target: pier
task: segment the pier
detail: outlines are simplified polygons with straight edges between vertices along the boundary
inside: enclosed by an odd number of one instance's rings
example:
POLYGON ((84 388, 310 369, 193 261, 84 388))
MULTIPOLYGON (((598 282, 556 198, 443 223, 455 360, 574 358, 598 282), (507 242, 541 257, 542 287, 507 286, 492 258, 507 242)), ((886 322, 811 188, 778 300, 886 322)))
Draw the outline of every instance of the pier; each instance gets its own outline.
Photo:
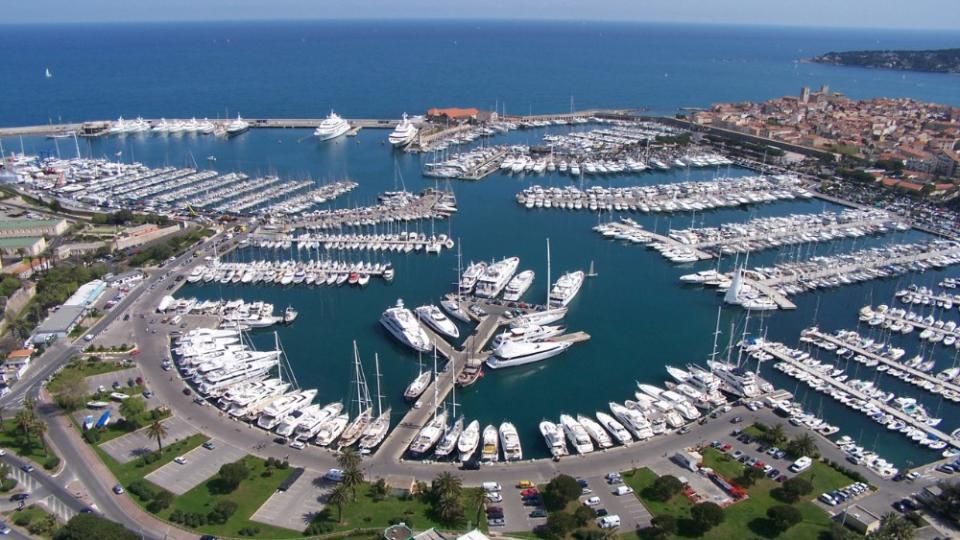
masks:
POLYGON ((502 149, 487 158, 488 159, 458 177, 465 180, 480 180, 498 170, 503 157, 508 153, 507 149, 502 149))
POLYGON ((843 383, 821 373, 783 352, 786 346, 782 344, 768 341, 761 346, 762 350, 789 365, 806 373, 817 380, 825 382, 839 390, 876 407, 885 413, 939 440, 944 441, 955 447, 960 448, 960 440, 936 428, 918 420, 907 414, 867 395, 843 383))
MULTIPOLYGON (((926 336, 921 332, 918 336, 921 340, 925 339, 935 343, 940 342, 947 337, 953 338, 954 344, 960 337, 960 328, 953 326, 947 327, 944 320, 935 320, 930 316, 930 321, 942 323, 939 327, 934 324, 928 324, 921 315, 915 312, 909 311, 903 315, 899 315, 891 308, 884 311, 871 310, 871 315, 879 318, 884 329, 889 329, 893 334, 898 330, 894 328, 889 328, 892 324, 899 323, 903 329, 899 333, 912 333, 915 328, 928 331, 934 334, 926 336), (914 318, 908 318, 909 314, 914 318), (938 334, 938 338, 933 337, 938 334)), ((949 346, 953 343, 945 343, 944 346, 949 346)), ((869 323, 870 319, 865 320, 872 326, 876 325, 869 323)))
POLYGON ((745 275, 742 278, 744 284, 753 288, 771 300, 777 305, 779 309, 786 310, 794 310, 797 306, 784 294, 772 286, 762 281, 753 280, 745 275))
MULTIPOLYGON (((410 408, 397 425, 388 435, 377 452, 395 460, 400 460, 413 440, 422 428, 434 414, 433 401, 436 392, 437 406, 441 405, 468 367, 478 369, 477 374, 470 382, 475 381, 484 362, 490 353, 483 350, 501 326, 510 322, 504 315, 509 309, 519 309, 504 304, 467 296, 463 298, 463 306, 478 305, 488 314, 479 319, 479 323, 472 334, 466 338, 461 348, 457 349, 426 324, 420 324, 439 354, 448 359, 453 367, 440 372, 422 394, 418 401, 422 406, 410 408)), ((548 340, 575 343, 587 341, 591 337, 585 332, 580 331, 553 337, 548 340)), ((537 305, 526 308, 518 308, 528 312, 536 311, 537 305)), ((467 308, 467 313, 476 320, 476 316, 467 308)))
POLYGON ((911 375, 912 379, 903 379, 907 382, 931 392, 939 394, 946 390, 951 391, 960 396, 960 386, 951 382, 942 380, 928 373, 913 368, 884 356, 876 354, 850 342, 822 332, 815 328, 804 330, 804 335, 808 335, 847 349, 866 358, 877 361, 887 366, 892 370, 896 370, 911 375))

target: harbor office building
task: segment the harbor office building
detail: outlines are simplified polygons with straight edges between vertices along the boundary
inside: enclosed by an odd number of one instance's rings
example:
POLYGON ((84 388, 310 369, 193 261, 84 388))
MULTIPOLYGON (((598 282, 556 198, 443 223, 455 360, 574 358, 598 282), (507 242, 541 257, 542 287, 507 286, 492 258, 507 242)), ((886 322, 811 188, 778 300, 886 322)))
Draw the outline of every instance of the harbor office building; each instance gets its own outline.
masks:
POLYGON ((47 317, 34 331, 31 340, 34 344, 41 344, 61 338, 67 337, 81 322, 89 309, 93 306, 102 295, 106 288, 106 283, 101 280, 94 280, 83 285, 61 306, 47 317))

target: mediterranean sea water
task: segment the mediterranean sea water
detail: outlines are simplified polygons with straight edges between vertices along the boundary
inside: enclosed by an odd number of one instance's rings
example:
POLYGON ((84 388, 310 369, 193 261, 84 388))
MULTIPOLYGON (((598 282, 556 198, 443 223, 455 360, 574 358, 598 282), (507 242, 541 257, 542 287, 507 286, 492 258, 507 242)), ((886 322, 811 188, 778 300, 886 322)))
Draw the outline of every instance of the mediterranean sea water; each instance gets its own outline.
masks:
MULTIPOLYGON (((955 76, 854 69, 799 63, 798 59, 829 50, 880 47, 942 47, 956 42, 958 34, 673 25, 471 22, 293 22, 4 27, 0 40, 6 70, 0 126, 123 117, 221 117, 239 112, 248 117, 317 117, 333 108, 347 117, 393 117, 435 106, 505 106, 508 114, 568 110, 572 94, 576 107, 644 107, 667 115, 680 107, 746 99, 759 100, 798 92, 801 86, 827 84, 854 97, 901 96, 960 105, 960 80, 955 76), (55 76, 43 78, 47 66, 55 76)), ((607 401, 631 399, 636 381, 660 384, 667 378, 663 366, 704 361, 711 351, 719 296, 713 291, 679 285, 679 275, 710 267, 710 263, 676 267, 644 247, 608 241, 591 230, 598 216, 555 210, 528 211, 515 203, 515 192, 531 184, 567 186, 572 180, 556 175, 517 177, 495 174, 480 182, 453 182, 460 210, 451 220, 408 226, 448 234, 459 241, 465 261, 516 256, 538 275, 526 298, 535 301, 546 295, 545 240, 551 238, 553 276, 594 263, 599 276, 587 281, 565 321, 571 331, 586 330, 592 339, 551 360, 526 367, 490 372, 473 386, 456 394, 459 409, 484 424, 512 420, 520 431, 526 457, 546 456, 536 425, 542 419, 606 409, 607 401)), ((319 388, 319 402, 348 398, 352 374, 351 341, 356 340, 372 383, 374 353, 379 353, 384 392, 397 420, 406 407, 399 396, 418 370, 417 356, 395 342, 377 323, 380 313, 401 297, 409 307, 439 300, 457 278, 455 249, 434 257, 418 253, 384 256, 397 266, 397 278, 390 286, 374 279, 366 289, 202 285, 185 286, 180 295, 266 300, 301 311, 295 324, 277 330, 302 386, 319 388)), ((403 187, 416 191, 435 183, 419 174, 427 157, 398 153, 385 144, 386 131, 365 129, 356 137, 318 144, 308 130, 253 130, 237 138, 141 136, 80 141, 80 154, 158 165, 193 166, 321 181, 350 177, 361 185, 333 206, 371 205, 379 192, 403 187)), ((796 296, 797 310, 753 317, 749 330, 795 346, 801 329, 814 323, 829 331, 857 326, 856 310, 865 303, 891 303, 894 290, 911 283, 933 286, 951 271, 918 274, 796 296)), ((863 444, 900 463, 921 463, 936 456, 798 384, 765 365, 762 373, 863 444)), ((813 199, 691 214, 632 216, 649 229, 710 225, 764 216, 840 209, 813 199)), ((958 405, 854 363, 848 368, 851 377, 876 379, 885 390, 916 397, 943 420, 942 431, 958 428, 958 405)), ((748 171, 725 169, 643 173, 594 181, 609 186, 712 179, 719 174, 742 175, 748 171)), ((924 238, 910 232, 828 243, 800 250, 801 257, 924 238)), ((73 156, 73 142, 32 138, 2 140, 5 149, 73 156)), ((513 132, 492 142, 537 143, 544 134, 570 128, 513 132)), ((721 316, 721 350, 727 343, 731 321, 742 332, 743 312, 727 308, 721 316)), ((796 248, 751 255, 757 265, 797 256, 796 248)), ((304 256, 247 249, 234 257, 257 258, 304 256)), ((954 364, 953 350, 930 349, 941 369, 954 364)), ((920 347, 916 334, 894 339, 912 357, 920 347)), ((260 332, 254 337, 263 347, 272 344, 272 333, 260 332)), ((343 255, 356 261, 366 255, 343 255)))

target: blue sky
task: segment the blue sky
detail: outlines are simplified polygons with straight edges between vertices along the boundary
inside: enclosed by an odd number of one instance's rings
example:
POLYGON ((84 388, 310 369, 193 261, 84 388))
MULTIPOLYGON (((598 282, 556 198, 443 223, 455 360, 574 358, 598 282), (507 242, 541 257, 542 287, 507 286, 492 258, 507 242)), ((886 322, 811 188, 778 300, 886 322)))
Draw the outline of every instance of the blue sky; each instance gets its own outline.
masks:
POLYGON ((15 23, 63 22, 182 21, 227 20, 377 18, 444 18, 604 20, 738 24, 755 24, 926 29, 957 29, 960 25, 960 7, 955 0, 585 0, 211 0, 16 0, 4 3, 2 22, 15 23))

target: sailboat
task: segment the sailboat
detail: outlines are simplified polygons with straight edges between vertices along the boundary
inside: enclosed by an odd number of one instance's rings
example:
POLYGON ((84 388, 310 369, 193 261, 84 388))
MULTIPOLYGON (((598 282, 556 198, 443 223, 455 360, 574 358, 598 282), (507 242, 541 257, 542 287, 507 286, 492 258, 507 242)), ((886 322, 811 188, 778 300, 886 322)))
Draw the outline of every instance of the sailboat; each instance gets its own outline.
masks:
POLYGON ((45 78, 52 78, 53 76, 52 72, 48 69, 50 68, 45 68, 45 78))
MULTIPOLYGON (((409 448, 410 452, 413 456, 424 456, 436 445, 444 434, 446 427, 447 415, 446 411, 440 411, 437 406, 437 399, 438 387, 434 384, 434 397, 433 402, 434 412, 434 416, 420 431, 411 443, 409 448)), ((435 350, 434 365, 434 376, 436 379, 436 352, 435 350)))
POLYGON ((441 300, 441 305, 445 311, 455 318, 465 322, 471 322, 469 315, 465 312, 461 306, 463 301, 462 292, 460 285, 460 280, 462 273, 462 256, 460 247, 460 243, 458 240, 458 257, 457 280, 457 292, 455 298, 446 297, 441 300))
POLYGON ((377 383, 377 406, 378 416, 367 426, 359 443, 362 452, 370 452, 380 444, 384 439, 390 428, 390 418, 392 410, 389 407, 385 412, 382 408, 382 398, 380 381, 381 375, 379 368, 379 364, 378 355, 375 354, 375 360, 377 383))
POLYGON ((419 398, 427 388, 432 378, 432 371, 423 371, 422 359, 418 351, 419 372, 417 377, 409 384, 404 393, 404 398, 408 400, 413 401, 419 398))
POLYGON ((356 343, 354 340, 353 344, 355 365, 355 375, 357 395, 358 414, 352 422, 344 430, 338 445, 341 448, 349 447, 358 441, 363 434, 368 424, 370 423, 372 414, 372 407, 368 389, 363 372, 356 343))
MULTIPOLYGON (((452 426, 448 426, 443 437, 435 450, 435 456, 440 457, 445 457, 451 454, 457 447, 460 436, 463 430, 464 421, 463 417, 457 418, 456 413, 456 394, 455 396, 456 385, 454 385, 452 391, 452 397, 451 404, 452 410, 451 417, 457 419, 452 426)), ((456 368, 455 364, 451 364, 452 372, 456 373, 456 368)))
POLYGON ((594 260, 591 260, 588 272, 587 271, 586 277, 597 277, 598 273, 595 270, 594 260))

